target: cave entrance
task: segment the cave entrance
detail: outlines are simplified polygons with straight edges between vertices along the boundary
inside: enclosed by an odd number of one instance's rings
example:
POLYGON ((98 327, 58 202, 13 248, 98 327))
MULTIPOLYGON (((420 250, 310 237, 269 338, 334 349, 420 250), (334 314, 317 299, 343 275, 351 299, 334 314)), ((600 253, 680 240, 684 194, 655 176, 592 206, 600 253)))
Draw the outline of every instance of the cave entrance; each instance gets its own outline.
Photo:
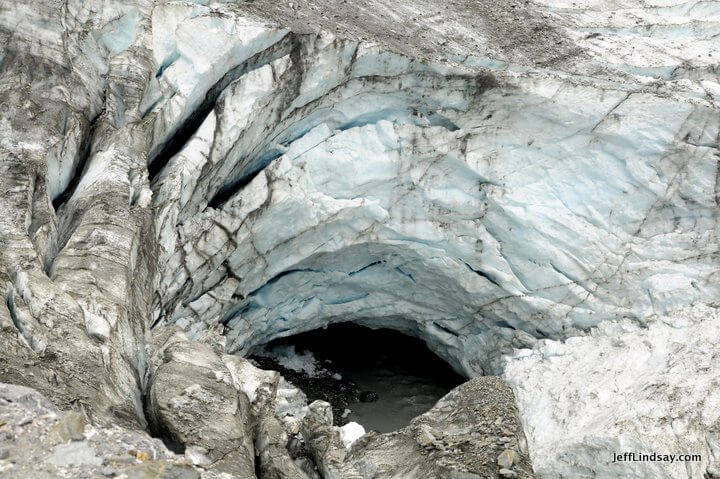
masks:
POLYGON ((308 396, 308 402, 320 399, 332 404, 335 424, 341 426, 349 422, 358 422, 368 431, 389 432, 405 427, 415 417, 429 410, 442 397, 465 380, 444 361, 427 348, 423 341, 389 329, 374 329, 349 323, 340 323, 316 330, 272 341, 250 356, 262 368, 276 370, 308 396))

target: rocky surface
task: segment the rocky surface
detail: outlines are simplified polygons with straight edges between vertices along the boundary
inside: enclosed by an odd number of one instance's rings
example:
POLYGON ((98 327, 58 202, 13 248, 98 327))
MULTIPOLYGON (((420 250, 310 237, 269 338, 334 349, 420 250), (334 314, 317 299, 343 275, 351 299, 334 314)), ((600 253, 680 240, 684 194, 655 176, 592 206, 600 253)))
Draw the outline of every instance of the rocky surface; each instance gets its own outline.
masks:
MULTIPOLYGON (((287 445, 292 434, 276 415, 262 415, 254 424, 255 448, 258 458, 257 470, 251 461, 249 471, 243 459, 253 458, 244 446, 234 448, 217 458, 221 446, 244 430, 224 431, 216 425, 223 420, 222 405, 195 405, 196 411, 184 404, 177 408, 205 431, 198 429, 193 434, 203 440, 206 447, 199 446, 196 441, 182 437, 182 426, 171 418, 164 423, 180 429, 174 439, 182 441, 186 448, 183 455, 171 452, 162 441, 142 431, 118 427, 99 427, 92 425, 82 411, 60 412, 48 399, 32 389, 0 383, 0 477, 35 477, 40 478, 69 477, 116 477, 124 479, 195 479, 252 478, 258 470, 258 477, 270 479, 347 478, 370 479, 424 477, 445 478, 532 477, 526 440, 517 413, 514 396, 508 385, 497 377, 482 377, 470 381, 452 391, 431 410, 417 418, 405 429, 389 434, 370 433, 348 444, 343 441, 343 429, 333 426, 332 411, 328 403, 317 401, 305 407, 297 436, 303 439, 305 449, 319 469, 320 477, 304 471, 299 456, 292 458, 287 445), (215 419, 203 417, 208 411, 218 411, 215 419)), ((204 393, 200 387, 192 391, 193 399, 204 393)), ((180 399, 190 396, 185 390, 174 397, 180 399)), ((270 398, 255 400, 256 407, 270 398)))
POLYGON ((345 461, 362 473, 359 477, 395 478, 424 477, 477 479, 486 477, 529 478, 534 476, 528 452, 528 446, 519 418, 514 396, 509 386, 499 378, 489 376, 473 379, 456 388, 438 402, 434 408, 414 419, 408 427, 394 433, 383 434, 369 433, 354 443, 345 461))
POLYGON ((30 3, 10 1, 0 5, 0 43, 2 47, 0 81, 0 175, 4 179, 0 185, 0 277, 6 296, 0 315, 2 381, 30 385, 48 394, 61 408, 82 404, 92 417, 145 426, 141 396, 145 371, 149 305, 155 265, 150 259, 155 248, 152 215, 146 199, 140 202, 145 178, 144 139, 138 107, 143 93, 148 60, 150 2, 135 2, 131 5, 109 4, 86 10, 81 2, 63 4, 50 0, 30 3), (101 175, 91 173, 99 163, 101 175))
POLYGON ((344 377, 337 378, 340 374, 332 372, 332 366, 323 364, 323 371, 315 374, 308 374, 304 371, 285 368, 272 358, 254 356, 251 360, 263 368, 280 372, 285 379, 303 391, 310 402, 319 399, 331 404, 333 411, 334 424, 340 426, 348 422, 346 418, 342 417, 343 412, 347 409, 350 403, 358 400, 360 396, 360 391, 356 384, 344 377))
POLYGON ((180 333, 170 327, 155 337, 153 364, 150 377, 148 412, 152 427, 162 436, 174 444, 202 449, 207 457, 207 466, 242 477, 252 477, 254 473, 254 450, 252 444, 252 426, 249 401, 246 395, 235 386, 232 375, 220 357, 209 345, 199 342, 190 342, 180 333))
POLYGON ((140 431, 118 427, 97 427, 89 423, 84 413, 79 411, 60 412, 48 399, 31 389, 14 385, 0 384, 0 477, 8 479, 30 477, 39 479, 116 477, 130 479, 220 479, 226 476, 205 472, 196 468, 182 456, 169 451, 161 441, 140 431))
POLYGON ((332 427, 333 419, 331 405, 321 400, 310 404, 300 429, 307 447, 323 478, 340 479, 390 479, 430 477, 441 479, 461 478, 472 479, 491 477, 508 477, 529 478, 534 476, 529 456, 527 443, 519 418, 514 396, 509 386, 498 377, 481 377, 469 381, 450 392, 429 411, 417 417, 407 427, 395 432, 383 434, 371 432, 354 441, 348 449, 343 443, 339 427, 332 427))
MULTIPOLYGON (((195 462, 254 476, 257 451, 261 474, 332 474, 342 466, 350 477, 373 469, 344 448, 340 432, 327 425, 327 410, 304 407, 302 392, 226 353, 247 354, 271 340, 344 320, 395 329, 420 338, 464 375, 503 374, 518 392, 520 413, 542 477, 583 474, 589 477, 617 477, 605 458, 619 446, 682 451, 699 448, 704 461, 685 466, 627 465, 636 477, 694 477, 717 470, 712 395, 716 367, 703 361, 712 353, 715 309, 702 309, 689 324, 677 310, 718 298, 718 175, 720 8, 716 2, 553 0, 518 2, 390 2, 386 0, 255 2, 81 0, 4 0, 0 6, 0 279, 5 296, 0 311, 0 381, 35 388, 62 410, 80 411, 97 430, 154 431, 181 445, 195 462), (588 418, 599 418, 608 403, 629 412, 573 430, 571 404, 576 396, 588 418), (606 358, 630 358, 649 344, 653 352, 617 386, 620 364, 606 358), (292 441, 304 429, 308 435, 315 464, 292 441), (593 372, 598 390, 566 380, 593 372), (684 366, 703 380, 691 385, 676 371, 684 366), (557 359, 548 348, 565 351, 566 360, 557 359), (219 324, 225 338, 210 341, 219 324)), ((101 452, 86 439, 63 444, 58 456, 98 462, 101 452)), ((190 468, 162 462, 133 465, 148 478, 190 468)), ((505 477, 530 473, 523 458, 515 471, 508 452, 501 460, 505 477)), ((35 462, 56 474, 50 448, 35 462)), ((401 435, 398 450, 409 451, 409 438, 401 435)), ((43 438, 45 424, 26 436, 43 438)), ((31 459, 21 459, 11 467, 30 467, 31 459)))

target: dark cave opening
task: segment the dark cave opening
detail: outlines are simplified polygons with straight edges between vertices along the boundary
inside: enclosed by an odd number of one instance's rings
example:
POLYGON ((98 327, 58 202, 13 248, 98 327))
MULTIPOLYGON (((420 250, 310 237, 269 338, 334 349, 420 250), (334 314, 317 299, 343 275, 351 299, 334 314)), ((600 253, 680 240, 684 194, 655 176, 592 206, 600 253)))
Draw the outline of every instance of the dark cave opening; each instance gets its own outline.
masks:
POLYGON ((335 424, 340 426, 353 421, 365 427, 366 431, 390 432, 404 427, 415 417, 432 408, 439 399, 466 380, 429 349, 422 340, 388 329, 374 329, 350 323, 339 323, 317 330, 271 341, 250 358, 263 368, 276 370, 308 396, 308 403, 320 398, 332 404, 335 424))

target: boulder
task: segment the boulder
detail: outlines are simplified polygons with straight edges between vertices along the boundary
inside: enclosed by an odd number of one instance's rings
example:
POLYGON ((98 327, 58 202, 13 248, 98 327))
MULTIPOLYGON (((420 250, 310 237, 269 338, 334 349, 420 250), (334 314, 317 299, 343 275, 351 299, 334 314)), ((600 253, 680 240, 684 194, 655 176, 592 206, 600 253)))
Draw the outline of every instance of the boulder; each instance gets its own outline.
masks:
POLYGON ((178 448, 196 446, 204 448, 210 461, 210 468, 244 477, 253 477, 255 469, 254 462, 255 456, 252 441, 252 425, 249 399, 236 388, 230 373, 222 360, 212 348, 204 343, 188 341, 178 334, 158 335, 157 340, 166 339, 165 343, 158 343, 153 360, 152 374, 149 379, 149 398, 148 411, 153 429, 178 448))

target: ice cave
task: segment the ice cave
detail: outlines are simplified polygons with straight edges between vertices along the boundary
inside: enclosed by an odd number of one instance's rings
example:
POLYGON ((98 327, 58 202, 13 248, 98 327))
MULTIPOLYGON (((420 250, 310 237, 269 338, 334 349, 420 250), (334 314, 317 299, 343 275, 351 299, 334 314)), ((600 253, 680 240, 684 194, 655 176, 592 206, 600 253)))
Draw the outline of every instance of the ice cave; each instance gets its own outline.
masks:
POLYGON ((720 479, 720 122, 720 3, 700 0, 561 0, 494 1, 302 0, 3 0, 0 4, 0 339, 0 478, 113 477, 125 479, 617 479, 720 479))
POLYGON ((456 372, 440 358, 428 350, 423 341, 389 329, 373 329, 352 323, 341 323, 324 328, 276 340, 259 348, 251 358, 262 368, 278 371, 307 396, 307 401, 324 400, 332 406, 334 423, 339 426, 356 423, 356 430, 372 430, 384 433, 399 430, 406 426, 416 417, 430 410, 443 396, 468 379, 456 372))

